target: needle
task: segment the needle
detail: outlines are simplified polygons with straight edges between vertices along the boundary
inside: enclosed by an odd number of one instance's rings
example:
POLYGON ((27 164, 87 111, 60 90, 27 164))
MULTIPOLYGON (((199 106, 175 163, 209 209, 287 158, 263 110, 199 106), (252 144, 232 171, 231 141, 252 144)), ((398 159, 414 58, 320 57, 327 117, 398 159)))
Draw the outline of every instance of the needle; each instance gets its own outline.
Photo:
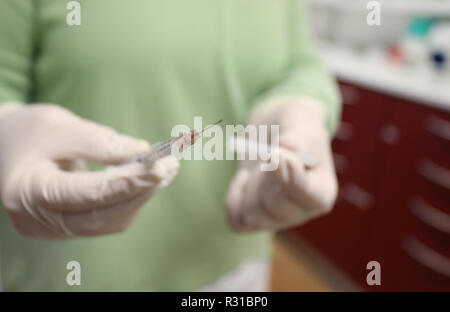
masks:
MULTIPOLYGON (((135 161, 143 163, 152 163, 162 158, 170 155, 172 151, 172 146, 179 142, 177 141, 183 137, 179 136, 168 141, 164 143, 155 144, 149 153, 145 155, 138 157, 135 161)), ((192 130, 190 132, 192 137, 191 142, 189 146, 194 144, 199 137, 208 129, 222 122, 222 118, 216 122, 205 127, 199 132, 192 130)))
POLYGON ((223 120, 221 119, 216 122, 207 126, 201 130, 202 131, 198 134, 201 135, 208 129, 216 125, 220 124, 223 120))

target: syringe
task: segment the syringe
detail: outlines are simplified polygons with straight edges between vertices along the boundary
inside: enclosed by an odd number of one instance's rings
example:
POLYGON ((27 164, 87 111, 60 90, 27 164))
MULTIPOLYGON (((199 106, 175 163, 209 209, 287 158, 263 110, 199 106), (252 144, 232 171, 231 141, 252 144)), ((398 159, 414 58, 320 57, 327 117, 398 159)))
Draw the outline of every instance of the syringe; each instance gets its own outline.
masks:
POLYGON ((186 133, 180 133, 180 135, 166 142, 153 145, 149 153, 138 157, 132 161, 141 163, 150 164, 160 159, 168 156, 172 154, 172 148, 176 147, 181 152, 190 146, 196 143, 198 139, 202 136, 205 131, 213 126, 218 124, 222 122, 222 119, 216 122, 207 126, 200 131, 192 130, 186 133))
MULTIPOLYGON (((242 137, 229 137, 227 141, 228 147, 229 150, 237 154, 244 156, 256 155, 260 160, 260 151, 263 150, 268 152, 266 153, 278 152, 276 151, 284 147, 275 147, 272 145, 268 145, 264 143, 246 139, 242 137)), ((301 159, 307 169, 316 166, 317 162, 318 162, 317 157, 309 153, 300 152, 295 154, 301 159)))

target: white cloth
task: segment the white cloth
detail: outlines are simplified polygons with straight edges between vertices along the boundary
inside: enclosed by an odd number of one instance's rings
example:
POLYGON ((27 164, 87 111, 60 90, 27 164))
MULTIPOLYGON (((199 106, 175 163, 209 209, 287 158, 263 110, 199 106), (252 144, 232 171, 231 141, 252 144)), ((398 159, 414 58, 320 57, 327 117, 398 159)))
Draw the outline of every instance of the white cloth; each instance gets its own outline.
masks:
POLYGON ((201 292, 264 292, 270 290, 270 280, 271 264, 268 259, 250 259, 244 261, 240 266, 213 283, 198 290, 201 292))

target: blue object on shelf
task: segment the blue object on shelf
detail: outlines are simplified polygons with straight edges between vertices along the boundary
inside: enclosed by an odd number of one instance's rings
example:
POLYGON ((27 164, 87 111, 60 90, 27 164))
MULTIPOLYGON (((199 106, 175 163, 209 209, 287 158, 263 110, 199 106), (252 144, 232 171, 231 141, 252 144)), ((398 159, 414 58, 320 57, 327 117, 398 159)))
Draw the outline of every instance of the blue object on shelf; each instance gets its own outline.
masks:
POLYGON ((431 59, 436 68, 440 69, 444 68, 447 62, 447 57, 445 53, 441 51, 433 51, 431 54, 431 59))

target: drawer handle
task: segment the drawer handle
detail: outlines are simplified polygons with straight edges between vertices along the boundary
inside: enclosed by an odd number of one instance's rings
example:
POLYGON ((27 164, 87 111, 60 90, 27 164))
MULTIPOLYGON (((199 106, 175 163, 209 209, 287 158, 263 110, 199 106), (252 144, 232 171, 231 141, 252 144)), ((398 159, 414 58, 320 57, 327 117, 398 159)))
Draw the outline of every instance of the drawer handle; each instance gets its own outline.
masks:
POLYGON ((333 153, 333 158, 336 172, 340 174, 342 174, 345 172, 348 165, 348 162, 345 156, 342 155, 337 153, 333 153))
POLYGON ((434 115, 432 115, 426 120, 425 125, 427 130, 434 135, 440 138, 450 142, 450 122, 449 122, 438 117, 434 115))
POLYGON ((383 142, 389 145, 393 145, 397 144, 400 139, 400 132, 398 128, 393 125, 389 124, 386 124, 381 127, 379 132, 380 138, 383 142))
POLYGON ((403 242, 403 248, 406 253, 414 260, 422 265, 435 272, 450 278, 450 259, 443 255, 433 250, 424 244, 415 237, 411 236, 406 238, 403 242))
POLYGON ((450 216, 444 212, 428 204, 424 199, 420 198, 421 199, 415 199, 412 203, 410 208, 413 214, 420 220, 424 223, 434 228, 447 234, 450 234, 450 216))
POLYGON ((354 132, 353 127, 350 123, 341 121, 341 123, 337 133, 336 134, 335 138, 340 141, 345 142, 346 142, 350 141, 353 136, 354 132))
POLYGON ((357 102, 359 97, 357 89, 353 87, 341 85, 340 90, 341 88, 341 93, 344 105, 356 105, 357 102))
POLYGON ((423 160, 419 165, 419 171, 422 176, 429 181, 437 185, 450 190, 450 171, 436 164, 429 160, 423 160))
POLYGON ((342 196, 345 200, 353 205, 359 209, 363 211, 370 209, 374 201, 372 194, 367 191, 358 185, 354 183, 348 183, 343 187, 342 192, 342 196))

